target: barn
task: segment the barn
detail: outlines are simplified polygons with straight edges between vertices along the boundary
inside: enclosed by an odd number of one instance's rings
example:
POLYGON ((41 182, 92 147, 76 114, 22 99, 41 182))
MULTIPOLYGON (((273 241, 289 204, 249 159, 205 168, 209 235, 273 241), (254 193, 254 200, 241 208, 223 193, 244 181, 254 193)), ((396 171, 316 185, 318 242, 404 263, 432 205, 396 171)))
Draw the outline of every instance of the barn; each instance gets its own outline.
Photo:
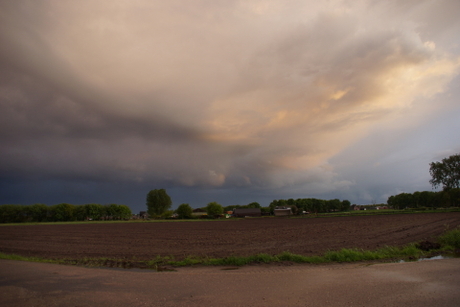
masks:
POLYGON ((274 215, 277 216, 289 216, 293 214, 292 211, 293 210, 289 207, 275 207, 274 211, 274 215))
POLYGON ((238 217, 244 217, 248 216, 253 217, 260 217, 261 215, 261 209, 259 208, 237 208, 233 210, 233 216, 238 217))

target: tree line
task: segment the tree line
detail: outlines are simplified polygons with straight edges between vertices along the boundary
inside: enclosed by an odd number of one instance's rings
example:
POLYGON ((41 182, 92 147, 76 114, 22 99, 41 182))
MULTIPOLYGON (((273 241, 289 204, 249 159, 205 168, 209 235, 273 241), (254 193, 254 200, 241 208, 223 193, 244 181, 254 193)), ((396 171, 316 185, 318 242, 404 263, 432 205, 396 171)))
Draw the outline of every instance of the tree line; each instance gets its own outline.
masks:
MULTIPOLYGON (((235 209, 246 208, 260 208, 262 213, 267 214, 274 214, 275 207, 289 207, 294 215, 299 215, 305 212, 323 213, 327 212, 348 211, 352 204, 347 200, 342 201, 338 199, 327 200, 312 198, 306 198, 292 199, 287 199, 273 200, 268 207, 263 207, 257 202, 252 202, 246 205, 235 205, 223 206, 215 202, 211 202, 207 206, 200 208, 203 210, 211 217, 217 216, 225 212, 232 211, 235 209)), ((192 208, 187 204, 181 204, 176 211, 170 211, 177 214, 179 218, 190 218, 192 214, 192 208)))
MULTIPOLYGON (((27 206, 17 205, 0 205, 0 223, 41 222, 96 220, 110 220, 129 219, 132 215, 131 209, 124 205, 110 204, 105 206, 98 204, 74 205, 63 203, 52 206, 41 204, 27 206)), ((389 197, 387 203, 395 209, 416 208, 426 207, 430 208, 458 206, 460 202, 460 153, 445 158, 440 162, 430 162, 431 185, 435 188, 442 186, 444 191, 438 192, 426 192, 403 193, 389 197)), ((339 199, 325 200, 313 198, 305 198, 293 199, 287 199, 273 200, 268 207, 262 207, 256 201, 244 206, 234 205, 224 207, 216 202, 212 202, 203 208, 210 217, 216 217, 227 211, 231 211, 236 208, 260 208, 263 213, 272 214, 276 207, 290 207, 294 214, 300 214, 304 212, 320 213, 342 211, 348 211, 352 204, 347 200, 340 201, 339 199)), ((170 217, 175 213, 181 218, 188 218, 192 216, 192 207, 188 204, 181 204, 176 211, 169 210, 172 204, 171 199, 164 189, 156 189, 150 191, 147 195, 146 203, 148 212, 151 217, 160 218, 170 217)))
POLYGON ((390 196, 387 201, 387 204, 395 209, 418 208, 458 207, 460 203, 460 154, 454 154, 439 161, 430 163, 430 167, 429 171, 432 178, 429 182, 432 186, 435 189, 442 186, 442 191, 438 192, 430 191, 426 191, 410 193, 401 193, 397 195, 390 196))
POLYGON ((96 204, 74 205, 66 203, 62 203, 56 205, 48 206, 44 204, 36 204, 27 206, 21 205, 12 205, 8 204, 4 205, 0 205, 0 223, 12 223, 35 222, 56 222, 73 221, 96 220, 121 220, 131 218, 132 214, 131 209, 125 205, 112 204, 104 205, 96 204))
MULTIPOLYGON (((223 206, 216 202, 210 202, 207 206, 200 208, 210 217, 214 217, 219 216, 225 212, 232 211, 241 208, 260 208, 262 213, 269 214, 273 214, 276 207, 290 207, 294 214, 301 214, 304 212, 310 212, 319 213, 341 211, 346 211, 350 209, 351 203, 347 200, 342 201, 338 199, 327 200, 312 198, 305 198, 293 199, 287 199, 273 200, 268 207, 263 207, 257 202, 252 202, 246 205, 235 205, 223 206)), ((165 189, 157 189, 149 191, 146 200, 147 211, 152 218, 167 218, 176 214, 178 218, 191 218, 193 210, 190 205, 185 203, 180 205, 175 211, 169 210, 172 204, 172 201, 165 189)))
POLYGON ((437 192, 431 191, 426 191, 410 193, 401 193, 397 195, 391 196, 388 198, 387 203, 390 206, 395 209, 418 208, 438 208, 455 207, 459 206, 460 202, 460 189, 456 188, 437 192))

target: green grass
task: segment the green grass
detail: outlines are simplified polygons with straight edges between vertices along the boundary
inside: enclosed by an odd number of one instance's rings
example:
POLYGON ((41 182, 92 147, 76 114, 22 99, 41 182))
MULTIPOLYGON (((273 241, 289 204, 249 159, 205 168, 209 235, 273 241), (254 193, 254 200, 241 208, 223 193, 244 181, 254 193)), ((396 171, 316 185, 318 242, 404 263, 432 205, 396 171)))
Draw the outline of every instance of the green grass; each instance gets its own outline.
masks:
POLYGON ((0 251, 0 259, 9 260, 23 261, 34 262, 51 263, 60 264, 64 264, 66 261, 62 259, 49 259, 37 257, 27 257, 13 254, 9 254, 1 253, 0 251))
POLYGON ((415 244, 411 244, 402 248, 392 247, 387 247, 374 251, 370 251, 358 249, 343 249, 339 251, 329 251, 321 256, 305 256, 296 254, 286 251, 277 255, 261 254, 245 257, 232 256, 221 258, 198 258, 190 257, 180 261, 171 260, 167 262, 168 265, 177 266, 184 266, 200 264, 201 265, 223 265, 241 266, 251 264, 264 264, 286 262, 316 264, 351 262, 375 260, 408 259, 414 259, 419 258, 425 255, 423 251, 417 249, 415 244))
POLYGON ((460 228, 458 228, 447 232, 439 237, 439 242, 444 248, 445 249, 449 249, 453 250, 460 249, 460 228))
POLYGON ((232 256, 221 258, 205 258, 189 257, 180 261, 168 260, 167 265, 178 266, 184 266, 200 264, 201 265, 228 265, 239 266, 251 264, 288 262, 313 264, 350 262, 374 260, 409 259, 415 259, 425 256, 425 253, 417 248, 415 243, 400 248, 396 247, 387 247, 379 249, 375 251, 370 251, 359 249, 343 249, 339 251, 328 251, 322 256, 305 256, 291 253, 287 251, 277 255, 261 254, 245 257, 232 256))

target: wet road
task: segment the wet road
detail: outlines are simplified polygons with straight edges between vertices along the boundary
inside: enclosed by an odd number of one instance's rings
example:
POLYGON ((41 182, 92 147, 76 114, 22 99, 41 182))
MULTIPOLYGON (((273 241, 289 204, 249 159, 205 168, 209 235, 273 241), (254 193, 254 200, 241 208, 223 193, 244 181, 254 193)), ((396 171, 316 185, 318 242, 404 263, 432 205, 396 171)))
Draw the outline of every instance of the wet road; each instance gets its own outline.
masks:
POLYGON ((291 266, 248 266, 236 269, 217 267, 181 268, 176 272, 159 272, 136 270, 117 270, 76 267, 50 264, 0 260, 0 306, 196 306, 417 306, 460 306, 460 259, 444 259, 407 263, 377 264, 343 264, 312 266, 295 265, 291 266))

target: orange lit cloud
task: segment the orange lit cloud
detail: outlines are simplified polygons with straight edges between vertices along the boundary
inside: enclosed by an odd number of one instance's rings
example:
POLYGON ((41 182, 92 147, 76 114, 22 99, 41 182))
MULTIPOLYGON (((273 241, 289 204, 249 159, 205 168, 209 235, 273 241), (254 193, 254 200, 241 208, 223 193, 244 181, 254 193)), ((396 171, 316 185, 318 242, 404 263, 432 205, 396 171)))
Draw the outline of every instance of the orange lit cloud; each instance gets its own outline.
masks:
POLYGON ((0 58, 2 67, 0 89, 0 123, 3 161, 0 171, 32 177, 67 178, 73 176, 111 181, 107 178, 191 187, 311 187, 316 191, 347 189, 354 185, 354 180, 339 173, 330 160, 382 127, 416 126, 432 116, 436 107, 426 101, 448 92, 460 69, 459 41, 456 37, 460 28, 456 15, 448 13, 460 8, 457 1, 442 1, 435 7, 429 0, 403 5, 396 1, 377 3, 373 1, 330 1, 326 4, 313 1, 198 1, 191 3, 180 1, 112 1, 109 7, 105 1, 47 1, 33 2, 17 0, 0 3, 0 58), (402 124, 397 120, 404 111, 418 114, 402 124))

